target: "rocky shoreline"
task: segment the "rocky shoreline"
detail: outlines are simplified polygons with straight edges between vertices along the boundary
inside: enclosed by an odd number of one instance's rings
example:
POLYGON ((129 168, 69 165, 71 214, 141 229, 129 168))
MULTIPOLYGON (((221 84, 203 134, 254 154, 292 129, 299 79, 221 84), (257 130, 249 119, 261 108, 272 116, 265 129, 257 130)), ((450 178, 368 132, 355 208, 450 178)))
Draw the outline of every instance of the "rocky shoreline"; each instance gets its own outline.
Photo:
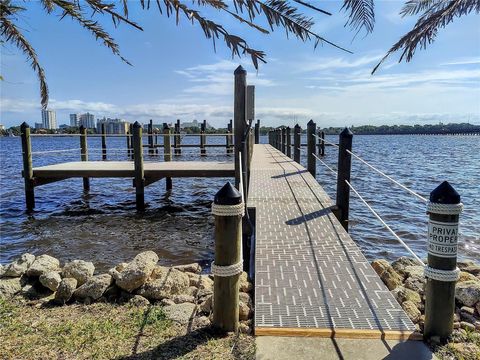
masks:
MULTIPOLYGON (((443 346, 434 340, 430 345, 442 359, 480 359, 480 265, 472 261, 459 261, 457 265, 460 270, 460 277, 456 285, 455 296, 454 330, 450 342, 443 346)), ((419 265, 413 258, 402 257, 390 263, 382 259, 373 261, 371 265, 391 292, 415 325, 418 332, 422 334, 425 320, 425 288, 426 280, 423 274, 423 266, 419 265)))
MULTIPOLYGON (((76 302, 88 304, 95 302, 126 303, 136 306, 147 306, 151 304, 161 304, 168 318, 182 325, 188 325, 190 330, 209 326, 212 320, 213 298, 213 275, 203 274, 201 266, 197 263, 168 267, 158 265, 159 258, 154 251, 146 251, 138 254, 130 263, 120 263, 106 273, 95 274, 94 263, 81 260, 74 260, 61 265, 59 260, 49 255, 35 256, 31 254, 24 254, 20 258, 5 266, 0 266, 0 298, 18 297, 24 299, 29 305, 41 307, 47 304, 60 306, 76 302)), ((245 272, 240 275, 239 330, 243 333, 252 333, 253 304, 251 296, 253 287, 245 272)))

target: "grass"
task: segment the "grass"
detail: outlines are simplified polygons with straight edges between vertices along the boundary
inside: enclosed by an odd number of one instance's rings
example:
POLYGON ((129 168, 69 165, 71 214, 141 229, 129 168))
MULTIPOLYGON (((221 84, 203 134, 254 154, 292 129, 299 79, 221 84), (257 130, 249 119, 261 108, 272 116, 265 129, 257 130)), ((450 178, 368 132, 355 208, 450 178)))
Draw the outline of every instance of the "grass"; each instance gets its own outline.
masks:
POLYGON ((11 300, 0 300, 0 359, 223 359, 253 359, 255 351, 253 338, 247 335, 233 336, 219 336, 207 328, 186 333, 185 327, 177 325, 167 319, 161 306, 153 306, 142 308, 104 303, 96 303, 88 306, 77 304, 60 307, 47 307, 39 308, 11 300))
POLYGON ((439 359, 444 360, 449 360, 453 359, 458 360, 476 360, 480 359, 480 333, 477 331, 466 330, 466 334, 458 335, 456 339, 452 339, 452 341, 442 346, 435 348, 435 354, 439 359))

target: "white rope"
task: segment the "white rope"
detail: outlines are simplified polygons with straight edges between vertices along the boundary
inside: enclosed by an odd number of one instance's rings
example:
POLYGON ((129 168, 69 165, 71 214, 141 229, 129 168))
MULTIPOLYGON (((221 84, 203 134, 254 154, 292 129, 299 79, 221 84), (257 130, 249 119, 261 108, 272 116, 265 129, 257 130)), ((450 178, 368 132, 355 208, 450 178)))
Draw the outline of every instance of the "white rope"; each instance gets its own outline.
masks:
POLYGON ((460 270, 457 266, 457 268, 453 270, 442 270, 433 268, 427 265, 424 269, 424 276, 434 280, 445 282, 454 282, 458 280, 460 275, 460 270))
POLYGON ((235 275, 240 274, 243 272, 243 260, 240 260, 238 263, 226 266, 223 266, 217 265, 213 262, 212 261, 211 267, 211 271, 214 276, 225 277, 230 277, 235 275))
POLYGON ((312 153, 313 156, 317 159, 328 169, 336 176, 337 176, 337 172, 334 170, 321 159, 316 155, 312 153))
POLYGON ((338 145, 334 143, 332 143, 324 139, 323 139, 319 136, 313 133, 314 134, 310 134, 313 136, 317 138, 325 143, 326 143, 332 146, 339 148, 339 145, 338 145))
POLYGON ((305 152, 307 152, 307 150, 301 148, 297 148, 297 150, 305 152))
POLYGON ((223 205, 212 203, 212 214, 218 216, 243 216, 245 212, 245 209, 243 201, 239 204, 233 205, 223 205))
POLYGON ((397 181, 384 173, 375 167, 364 160, 360 157, 349 150, 345 150, 350 154, 369 167, 378 173, 385 177, 411 194, 415 196, 421 200, 425 202, 429 201, 424 197, 418 194, 397 181))
POLYGON ((428 202, 427 207, 427 212, 430 213, 448 215, 457 215, 461 213, 463 209, 463 205, 462 203, 456 204, 444 204, 438 203, 428 202))
POLYGON ((350 188, 365 205, 373 214, 386 228, 402 245, 423 267, 424 265, 423 261, 409 248, 409 247, 390 227, 376 212, 364 199, 350 183, 346 180, 345 181, 346 183, 350 188))
POLYGON ((71 152, 74 151, 81 151, 81 149, 79 148, 74 148, 74 149, 56 150, 51 150, 39 151, 31 152, 32 156, 34 154, 38 154, 55 153, 71 152))

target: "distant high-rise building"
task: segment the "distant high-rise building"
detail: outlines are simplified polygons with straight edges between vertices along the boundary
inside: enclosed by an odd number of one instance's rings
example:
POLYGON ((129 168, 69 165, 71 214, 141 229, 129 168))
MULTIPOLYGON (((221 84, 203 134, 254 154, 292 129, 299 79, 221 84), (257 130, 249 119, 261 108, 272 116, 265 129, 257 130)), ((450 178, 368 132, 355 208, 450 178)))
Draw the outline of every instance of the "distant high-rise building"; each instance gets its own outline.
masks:
POLYGON ((42 129, 43 127, 43 123, 37 123, 36 121, 35 125, 35 129, 42 129))
POLYGON ((94 128, 96 127, 94 115, 87 112, 88 113, 82 114, 79 117, 78 126, 83 126, 86 128, 94 128))
POLYGON ((79 121, 78 114, 72 114, 68 115, 70 116, 70 126, 73 127, 78 127, 79 125, 79 121))
POLYGON ((57 129, 57 127, 56 114, 54 110, 50 110, 46 109, 47 110, 42 110, 42 125, 44 129, 57 129))
POLYGON ((97 133, 101 133, 102 131, 102 124, 104 124, 106 134, 126 134, 129 130, 129 124, 126 120, 120 119, 114 118, 116 119, 109 118, 105 118, 101 119, 97 119, 97 133))

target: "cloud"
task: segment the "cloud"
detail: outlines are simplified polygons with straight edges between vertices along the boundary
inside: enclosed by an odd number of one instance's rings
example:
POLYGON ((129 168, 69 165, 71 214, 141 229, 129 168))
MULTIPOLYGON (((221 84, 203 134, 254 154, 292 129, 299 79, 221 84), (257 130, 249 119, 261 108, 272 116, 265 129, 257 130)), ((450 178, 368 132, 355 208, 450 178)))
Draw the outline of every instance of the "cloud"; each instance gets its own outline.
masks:
POLYGON ((328 58, 322 59, 321 58, 311 59, 306 62, 298 64, 298 72, 302 73, 309 72, 328 70, 334 70, 347 69, 358 68, 370 64, 379 60, 382 58, 382 54, 375 54, 373 55, 366 55, 354 60, 343 57, 328 58))
POLYGON ((476 65, 480 64, 480 57, 475 57, 477 58, 468 58, 460 59, 455 61, 439 64, 442 66, 462 65, 476 65))

